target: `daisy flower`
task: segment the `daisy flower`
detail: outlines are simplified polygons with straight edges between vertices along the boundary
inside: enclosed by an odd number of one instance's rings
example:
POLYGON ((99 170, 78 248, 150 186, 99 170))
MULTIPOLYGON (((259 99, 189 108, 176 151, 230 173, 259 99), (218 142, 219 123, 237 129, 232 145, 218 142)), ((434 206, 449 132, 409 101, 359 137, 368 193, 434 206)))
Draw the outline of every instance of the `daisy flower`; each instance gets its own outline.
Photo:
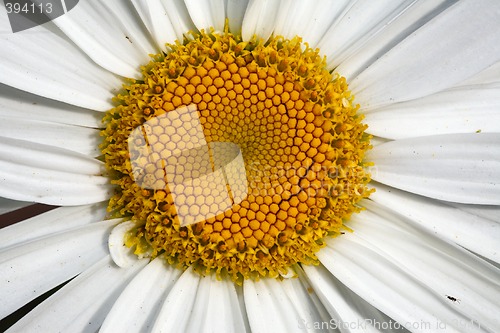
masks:
POLYGON ((314 332, 318 331, 363 332, 500 332, 500 4, 493 0, 390 1, 156 0, 85 0, 52 22, 12 34, 5 5, 0 6, 0 213, 7 214, 36 202, 59 207, 0 229, 0 315, 11 321, 12 313, 37 298, 49 296, 11 326, 8 332, 314 332))

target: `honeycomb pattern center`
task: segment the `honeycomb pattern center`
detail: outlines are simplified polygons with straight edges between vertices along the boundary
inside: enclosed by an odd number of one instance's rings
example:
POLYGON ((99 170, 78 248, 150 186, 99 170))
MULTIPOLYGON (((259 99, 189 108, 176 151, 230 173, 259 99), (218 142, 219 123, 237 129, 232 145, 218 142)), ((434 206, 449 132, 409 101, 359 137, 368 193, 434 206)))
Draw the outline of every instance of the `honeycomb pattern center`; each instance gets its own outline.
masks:
POLYGON ((363 157, 370 144, 357 106, 344 78, 329 72, 318 50, 312 50, 297 37, 290 40, 274 36, 269 41, 256 40, 245 42, 231 33, 200 32, 183 42, 169 45, 169 53, 155 55, 150 63, 142 67, 143 79, 129 81, 115 100, 117 106, 105 114, 102 150, 108 173, 117 190, 109 203, 110 216, 134 221, 136 226, 127 233, 124 242, 140 256, 164 256, 167 262, 183 269, 191 266, 202 274, 215 271, 219 276, 227 275, 236 282, 245 278, 280 277, 295 263, 312 264, 318 262, 314 254, 325 245, 324 238, 338 235, 349 229, 343 225, 351 214, 360 211, 356 203, 369 196, 369 176, 364 170, 363 157), (197 177, 206 177, 237 160, 243 177, 229 186, 228 171, 224 173, 228 185, 214 192, 214 181, 196 182, 197 177), (161 125, 165 116, 169 116, 168 125, 161 125))

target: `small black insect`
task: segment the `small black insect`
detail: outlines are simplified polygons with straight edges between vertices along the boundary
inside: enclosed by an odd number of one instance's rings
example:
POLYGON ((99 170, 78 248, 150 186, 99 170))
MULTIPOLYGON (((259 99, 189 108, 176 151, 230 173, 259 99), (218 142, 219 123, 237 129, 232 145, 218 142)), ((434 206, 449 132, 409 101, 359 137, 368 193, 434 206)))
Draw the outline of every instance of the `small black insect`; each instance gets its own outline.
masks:
POLYGON ((448 295, 446 295, 447 298, 453 302, 456 302, 460 303, 460 300, 452 296, 448 295))

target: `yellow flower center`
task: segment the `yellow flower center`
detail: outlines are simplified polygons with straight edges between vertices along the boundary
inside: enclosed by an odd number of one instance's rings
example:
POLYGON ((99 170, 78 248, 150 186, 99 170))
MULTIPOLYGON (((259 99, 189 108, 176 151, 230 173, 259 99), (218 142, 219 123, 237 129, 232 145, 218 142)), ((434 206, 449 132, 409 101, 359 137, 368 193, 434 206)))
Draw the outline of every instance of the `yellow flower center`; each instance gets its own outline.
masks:
POLYGON ((155 257, 161 255, 171 264, 184 268, 191 266, 203 274, 213 271, 227 274, 236 282, 245 278, 276 277, 286 273, 288 267, 297 263, 316 263, 315 253, 324 245, 324 238, 337 235, 347 229, 342 223, 354 212, 360 211, 356 203, 371 192, 366 188, 370 178, 363 170, 363 156, 369 145, 369 137, 363 133, 365 129, 344 78, 329 72, 323 57, 296 38, 289 40, 276 36, 265 42, 257 39, 247 43, 228 32, 222 34, 201 32, 194 34, 182 44, 168 45, 170 52, 154 56, 152 61, 142 68, 143 79, 124 85, 125 92, 116 97, 117 106, 106 113, 102 149, 112 183, 117 185, 117 192, 110 200, 108 209, 114 217, 124 217, 136 222, 136 227, 126 235, 125 243, 139 255, 155 257))

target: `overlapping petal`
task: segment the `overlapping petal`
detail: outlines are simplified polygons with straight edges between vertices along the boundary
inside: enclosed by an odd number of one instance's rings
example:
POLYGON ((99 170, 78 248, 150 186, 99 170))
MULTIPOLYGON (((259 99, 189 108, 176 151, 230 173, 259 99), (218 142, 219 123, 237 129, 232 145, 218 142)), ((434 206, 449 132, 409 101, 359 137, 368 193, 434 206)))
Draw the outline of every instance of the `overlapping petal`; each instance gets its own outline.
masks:
MULTIPOLYGON (((435 1, 415 1, 390 22, 379 29, 373 32, 373 36, 364 43, 359 43, 357 51, 351 54, 334 69, 343 75, 349 82, 391 49, 397 45, 403 40, 444 10, 456 2, 452 0, 437 0, 435 1)), ((334 58, 329 61, 336 61, 334 58)))
MULTIPOLYGON (((112 107, 111 100, 121 83, 117 77, 98 66, 69 41, 60 34, 50 23, 43 26, 39 26, 26 31, 12 34, 8 25, 8 20, 0 20, 0 79, 1 83, 41 96, 81 107, 97 110, 106 110, 112 107)), ((0 6, 1 16, 6 16, 5 7, 0 6)))
POLYGON ((127 284, 147 262, 147 260, 137 261, 136 264, 126 269, 117 268, 107 255, 91 267, 71 281, 24 317, 6 332, 14 332, 54 331, 63 332, 96 332, 102 324, 107 314, 118 296, 127 284))
POLYGON ((210 28, 214 28, 216 32, 217 31, 222 32, 224 29, 226 15, 225 14, 225 7, 226 5, 224 0, 185 0, 186 5, 190 15, 192 19, 198 30, 202 30, 209 31, 210 28))
POLYGON ((414 100, 390 105, 366 114, 365 120, 369 125, 368 132, 378 136, 393 139, 444 134, 487 132, 500 133, 500 84, 495 83, 472 86, 468 86, 452 89, 414 100))
POLYGON ((81 2, 70 11, 54 20, 55 24, 84 52, 96 63, 112 73, 126 77, 140 78, 139 65, 149 61, 149 54, 157 53, 149 35, 143 24, 136 19, 134 7, 128 1, 112 0, 104 2, 96 0, 90 0, 81 2))
POLYGON ((96 204, 66 207, 60 207, 32 217, 25 220, 9 226, 0 230, 0 234, 2 241, 0 245, 0 249, 4 249, 14 245, 18 246, 24 243, 30 242, 42 237, 60 233, 76 227, 85 225, 92 222, 105 220, 106 206, 104 202, 96 204))
POLYGON ((369 197, 374 201, 408 218, 409 223, 417 225, 442 238, 455 243, 471 251, 498 263, 500 263, 500 228, 500 206, 473 205, 453 204, 427 198, 379 184, 371 184, 377 190, 369 197))
POLYGON ((102 126, 102 112, 86 109, 69 104, 63 103, 19 90, 0 83, 0 117, 5 118, 27 119, 53 123, 56 124, 62 124, 92 128, 98 128, 102 126))
POLYGON ((347 58, 358 50, 361 45, 365 43, 386 25, 406 10, 414 1, 410 0, 399 1, 383 0, 375 2, 368 0, 360 0, 349 3, 340 14, 338 19, 328 30, 317 46, 320 48, 321 52, 327 56, 327 61, 330 68, 335 68, 347 58))
POLYGON ((248 41, 252 39, 255 36, 266 40, 270 37, 274 30, 274 24, 279 12, 280 1, 256 0, 250 0, 248 4, 242 24, 241 32, 243 40, 248 41))
POLYGON ((25 244, 13 245, 0 251, 0 289, 1 299, 0 318, 10 313, 47 291, 72 278, 102 258, 107 255, 106 240, 105 235, 109 233, 110 227, 119 221, 113 220, 98 222, 82 226, 77 226, 65 232, 55 233, 34 240, 25 244))
POLYGON ((346 0, 338 1, 320 0, 316 2, 315 6, 311 6, 308 2, 297 0, 292 1, 284 1, 281 5, 275 24, 274 31, 275 35, 280 35, 286 38, 291 39, 296 36, 302 37, 304 41, 308 43, 311 48, 316 48, 318 44, 332 24, 338 20, 346 10, 352 6, 351 2, 346 0))
MULTIPOLYGON (((270 331, 281 332, 318 332, 314 326, 314 323, 328 322, 329 318, 324 317, 325 311, 321 303, 314 304, 315 295, 310 293, 304 285, 296 277, 279 281, 275 279, 265 279, 258 281, 246 280, 244 284, 244 296, 247 312, 249 322, 252 332, 266 332, 270 331)), ((326 331, 328 328, 322 328, 318 331, 326 331)))
POLYGON ((173 43, 177 40, 182 41, 186 33, 191 30, 195 30, 195 26, 183 1, 177 0, 154 0, 150 1, 132 0, 134 6, 151 35, 159 49, 166 51, 165 43, 173 43))
POLYGON ((172 331, 193 332, 207 331, 234 332, 246 332, 245 320, 239 305, 238 296, 234 284, 227 279, 220 281, 213 275, 206 277, 200 277, 198 273, 193 272, 192 269, 188 269, 180 277, 172 288, 165 295, 165 300, 152 328, 152 332, 168 332, 172 331), (192 320, 193 315, 198 320, 192 320))
POLYGON ((328 242, 328 248, 318 254, 319 259, 339 280, 371 304, 404 325, 408 324, 414 332, 439 329, 440 325, 450 331, 486 332, 499 330, 498 323, 495 319, 495 312, 499 312, 497 301, 499 288, 498 281, 500 270, 460 248, 448 244, 426 232, 421 231, 406 224, 404 220, 386 209, 381 209, 374 205, 368 205, 369 210, 353 218, 351 225, 354 232, 328 242), (485 307, 477 307, 479 303, 485 307))
POLYGON ((371 109, 397 102, 410 100, 434 93, 451 87, 481 71, 500 60, 500 4, 494 0, 478 2, 473 0, 465 0, 458 2, 441 13, 391 49, 351 81, 351 87, 363 109, 371 109))
POLYGON ((246 327, 245 323, 246 317, 241 310, 236 289, 234 283, 227 279, 219 281, 213 273, 212 275, 202 278, 196 292, 196 298, 191 312, 189 313, 190 319, 186 328, 185 332, 196 333, 205 330, 217 332, 246 332, 246 327), (196 318, 196 320, 191 319, 196 318))
POLYGON ((0 196, 17 200, 45 203, 55 205, 74 205, 96 203, 109 199, 112 189, 108 179, 102 175, 103 169, 102 162, 82 154, 61 148, 27 141, 0 137, 0 180, 0 196))
POLYGON ((392 141, 375 147, 366 156, 367 160, 374 162, 376 167, 372 169, 372 178, 377 181, 400 189, 436 199, 461 203, 480 204, 500 204, 500 133, 476 133, 474 134, 457 134, 430 136, 404 139, 392 141))
POLYGON ((333 329, 337 327, 340 331, 367 332, 390 332, 401 331, 400 325, 361 298, 335 278, 328 270, 321 265, 319 266, 308 265, 303 267, 309 281, 310 280, 315 291, 328 311, 329 314, 332 319, 328 322, 328 325, 322 324, 333 329))
POLYGON ((160 257, 152 261, 138 273, 119 296, 106 318, 99 331, 102 332, 140 332, 149 331, 155 322, 156 316, 166 296, 177 280, 181 273, 181 271, 165 264, 164 260, 160 257))
POLYGON ((99 134, 99 130, 86 127, 75 126, 63 124, 57 124, 49 122, 34 120, 27 118, 18 118, 4 117, 0 116, 0 132, 2 137, 35 142, 45 145, 57 147, 65 149, 89 156, 96 156, 100 155, 99 145, 101 142, 101 138, 99 134), (32 135, 26 138, 25 131, 29 131, 32 135))
POLYGON ((12 200, 0 197, 0 215, 8 213, 27 206, 31 204, 30 203, 21 201, 12 200))

